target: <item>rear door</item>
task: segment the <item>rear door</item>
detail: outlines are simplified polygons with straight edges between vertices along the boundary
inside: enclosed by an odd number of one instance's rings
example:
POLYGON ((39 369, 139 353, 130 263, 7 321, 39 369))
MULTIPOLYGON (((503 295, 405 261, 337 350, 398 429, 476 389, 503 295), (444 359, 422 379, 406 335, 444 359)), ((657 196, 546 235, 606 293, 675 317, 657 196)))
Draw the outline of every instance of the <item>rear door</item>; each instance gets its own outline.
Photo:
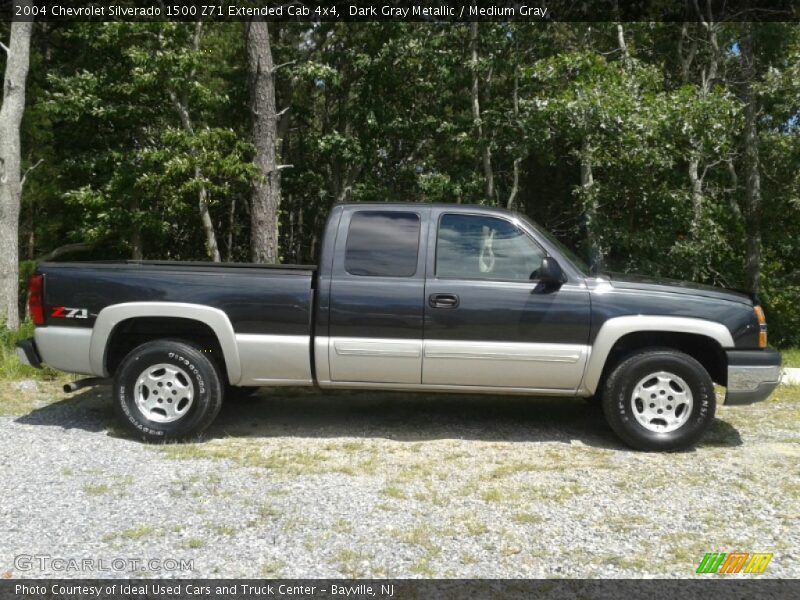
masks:
POLYGON ((328 360, 331 382, 351 382, 413 384, 421 384, 423 316, 428 215, 430 208, 423 206, 394 206, 366 205, 362 207, 346 207, 339 224, 332 269, 329 316, 328 360))
POLYGON ((537 280, 538 270, 546 251, 523 226, 509 215, 474 213, 437 208, 431 214, 426 291, 423 384, 435 386, 509 388, 571 393, 578 387, 589 352, 590 304, 589 293, 582 281, 570 281, 558 287, 546 286, 537 280))

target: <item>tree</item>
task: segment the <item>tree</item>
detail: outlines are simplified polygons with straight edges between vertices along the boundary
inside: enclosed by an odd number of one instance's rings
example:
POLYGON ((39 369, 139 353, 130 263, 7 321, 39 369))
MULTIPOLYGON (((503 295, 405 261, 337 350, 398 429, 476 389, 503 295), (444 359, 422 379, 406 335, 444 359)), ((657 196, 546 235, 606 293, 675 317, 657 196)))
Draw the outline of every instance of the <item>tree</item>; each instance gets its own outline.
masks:
POLYGON ((758 120, 760 111, 759 100, 756 90, 756 74, 755 55, 752 24, 748 24, 741 46, 742 70, 744 77, 743 99, 745 106, 744 155, 745 183, 745 198, 747 230, 746 280, 748 290, 757 294, 760 287, 762 254, 761 241, 761 227, 762 205, 758 120))
POLYGON ((108 240, 96 246, 97 255, 184 259, 221 259, 217 233, 228 229, 227 257, 239 261, 247 256, 232 247, 235 233, 240 235, 242 229, 232 212, 242 205, 254 176, 251 145, 244 140, 246 120, 244 46, 240 30, 224 24, 156 23, 108 23, 101 26, 81 23, 63 29, 57 43, 62 48, 49 76, 44 107, 56 137, 56 152, 63 157, 59 176, 65 236, 76 242, 108 240))
POLYGON ((245 24, 250 79, 253 141, 255 148, 254 163, 258 169, 259 179, 253 185, 250 210, 251 218, 251 260, 257 263, 274 263, 280 261, 278 231, 281 194, 280 168, 277 157, 278 141, 278 116, 276 108, 275 83, 274 79, 275 67, 272 56, 268 26, 266 21, 253 20, 245 24))
MULTIPOLYGON (((8 329, 15 330, 19 327, 18 288, 19 258, 18 230, 22 188, 20 127, 25 107, 25 93, 29 62, 30 43, 33 27, 32 21, 13 20, 9 46, 1 46, 7 55, 4 79, 3 100, 0 110, 0 310, 0 318, 8 329)), ((20 4, 30 7, 29 1, 20 4)))
MULTIPOLYGON (((561 23, 483 22, 476 24, 369 22, 251 23, 244 32, 239 23, 50 23, 34 29, 21 142, 23 167, 42 164, 27 175, 20 224, 28 273, 37 257, 79 250, 84 259, 135 257, 183 260, 224 259, 314 262, 326 218, 335 203, 401 201, 503 204, 530 216, 570 246, 604 259, 609 270, 653 274, 754 290, 756 276, 774 342, 800 344, 800 234, 800 28, 794 23, 740 23, 723 20, 714 2, 696 0, 697 21, 682 23, 561 23)), ((8 38, 9 23, 0 23, 0 39, 8 38)))
MULTIPOLYGON (((194 177, 198 184, 198 207, 206 240, 206 252, 213 262, 220 262, 221 258, 215 230, 209 211, 208 188, 204 181, 205 177, 201 165, 196 162, 194 166, 194 177)), ((189 101, 186 93, 179 95, 171 85, 168 89, 169 98, 177 113, 185 133, 191 137, 195 136, 195 130, 189 108, 189 101)), ((198 20, 194 25, 194 34, 192 40, 192 50, 194 54, 199 53, 203 22, 198 20)), ((194 65, 189 72, 189 82, 196 78, 196 69, 194 65)), ((191 152, 194 157, 196 153, 193 147, 191 152)))

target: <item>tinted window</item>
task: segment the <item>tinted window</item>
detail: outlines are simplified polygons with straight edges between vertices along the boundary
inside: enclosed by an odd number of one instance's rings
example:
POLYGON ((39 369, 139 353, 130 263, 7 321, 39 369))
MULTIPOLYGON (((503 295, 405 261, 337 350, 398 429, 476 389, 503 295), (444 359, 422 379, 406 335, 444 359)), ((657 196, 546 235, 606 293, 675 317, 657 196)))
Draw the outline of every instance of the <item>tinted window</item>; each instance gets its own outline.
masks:
POLYGON ((346 245, 345 258, 345 270, 352 275, 369 276, 410 277, 416 273, 420 226, 420 220, 418 214, 405 212, 362 211, 354 213, 350 223, 346 245))
POLYGON ((527 281, 538 277, 538 271, 545 253, 530 237, 511 223, 503 219, 473 215, 447 214, 442 217, 439 225, 436 260, 436 275, 440 277, 450 277, 472 279, 520 280, 527 281))

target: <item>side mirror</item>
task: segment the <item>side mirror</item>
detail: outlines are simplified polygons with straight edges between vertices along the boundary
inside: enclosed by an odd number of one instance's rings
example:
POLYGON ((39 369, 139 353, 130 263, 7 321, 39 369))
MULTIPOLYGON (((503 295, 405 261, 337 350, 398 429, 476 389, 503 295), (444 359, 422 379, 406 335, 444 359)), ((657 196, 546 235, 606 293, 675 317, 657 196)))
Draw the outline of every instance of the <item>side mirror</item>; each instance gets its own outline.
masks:
POLYGON ((546 284, 554 284, 559 285, 565 283, 567 280, 560 265, 556 259, 552 257, 543 257, 539 272, 539 277, 540 281, 546 284))

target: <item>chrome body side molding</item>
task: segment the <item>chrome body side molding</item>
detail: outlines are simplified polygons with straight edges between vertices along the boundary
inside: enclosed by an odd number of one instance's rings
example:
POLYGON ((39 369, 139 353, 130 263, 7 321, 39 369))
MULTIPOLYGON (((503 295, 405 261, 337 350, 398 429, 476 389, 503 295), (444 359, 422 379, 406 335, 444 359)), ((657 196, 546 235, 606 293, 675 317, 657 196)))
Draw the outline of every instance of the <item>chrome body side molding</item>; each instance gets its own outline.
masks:
POLYGON ((560 390, 574 393, 579 384, 588 355, 588 347, 583 345, 538 343, 454 341, 425 340, 422 383, 426 385, 469 386, 484 386, 495 389, 517 388, 532 390, 560 390))
POLYGON ((314 350, 318 384, 323 387, 372 387, 376 389, 398 389, 443 390, 479 392, 486 388, 485 392, 512 391, 519 393, 551 392, 575 395, 589 352, 588 346, 563 344, 522 343, 364 338, 336 338, 316 338, 314 350))
POLYGON ((109 377, 105 362, 108 341, 115 327, 123 321, 139 317, 171 317, 195 320, 208 326, 214 331, 223 353, 230 383, 236 386, 240 382, 242 375, 238 348, 233 328, 226 314, 221 310, 207 306, 187 303, 159 302, 132 302, 108 306, 100 311, 91 332, 91 346, 89 354, 92 374, 104 377, 109 377))
POLYGON ((422 340, 416 340, 369 338, 349 338, 337 337, 328 339, 328 359, 331 381, 413 384, 421 384, 422 356, 422 340))
POLYGON ((713 339, 724 349, 735 347, 731 332, 721 323, 701 319, 678 317, 638 315, 611 318, 602 325, 595 339, 579 391, 585 395, 591 395, 596 391, 605 363, 614 344, 623 336, 631 333, 642 332, 657 334, 661 332, 676 332, 702 335, 713 339))

